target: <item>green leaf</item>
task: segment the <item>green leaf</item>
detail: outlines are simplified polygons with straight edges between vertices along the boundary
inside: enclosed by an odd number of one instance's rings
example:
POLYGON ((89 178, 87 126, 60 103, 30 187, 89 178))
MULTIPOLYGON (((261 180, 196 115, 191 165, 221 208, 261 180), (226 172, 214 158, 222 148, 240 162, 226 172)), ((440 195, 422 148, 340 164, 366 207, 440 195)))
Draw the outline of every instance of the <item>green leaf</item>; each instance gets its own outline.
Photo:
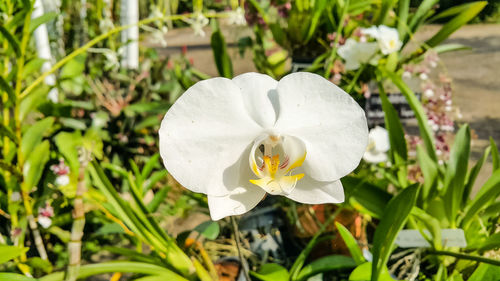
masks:
POLYGON ((36 18, 31 19, 30 26, 30 34, 37 28, 41 25, 46 23, 57 18, 57 13, 52 11, 53 12, 48 12, 36 18))
POLYGON ((0 89, 8 94, 8 99, 6 103, 5 101, 5 106, 8 107, 15 103, 16 99, 16 96, 13 89, 4 78, 5 77, 0 76, 0 89))
POLYGON ((432 47, 436 46, 442 42, 450 36, 454 32, 462 26, 477 16, 482 9, 487 5, 488 1, 481 1, 477 2, 473 2, 468 4, 468 8, 463 11, 458 15, 449 21, 430 39, 425 43, 429 46, 432 47))
POLYGON ((346 201, 357 210, 361 212, 366 213, 376 218, 381 218, 385 208, 392 197, 389 193, 363 179, 351 176, 347 176, 341 179, 343 185, 345 189, 346 197, 346 201))
POLYGON ((490 151, 490 147, 487 147, 481 157, 473 167, 467 175, 467 177, 465 181, 465 186, 462 199, 463 205, 465 205, 467 201, 471 200, 469 199, 470 195, 476 179, 482 167, 486 161, 488 157, 490 151))
POLYGON ((465 184, 464 183, 468 168, 468 163, 470 151, 470 130, 468 125, 465 125, 460 128, 455 137, 453 145, 451 149, 450 156, 444 178, 444 190, 443 188, 445 208, 447 212, 448 219, 454 228, 455 218, 461 206, 465 184))
POLYGON ((233 78, 233 68, 231 59, 227 51, 227 48, 224 37, 220 29, 216 29, 211 36, 211 45, 215 62, 219 75, 223 77, 229 78, 233 78))
POLYGON ((468 280, 469 281, 498 281, 498 277, 500 276, 500 267, 492 265, 481 263, 473 273, 468 280))
POLYGON ((490 139, 490 145, 492 157, 493 172, 500 168, 500 158, 498 149, 496 144, 493 138, 491 136, 490 139))
POLYGON ((83 55, 79 55, 65 64, 61 71, 60 77, 61 79, 65 79, 74 78, 83 74, 83 72, 85 68, 86 55, 84 53, 83 55))
POLYGON ((399 35, 399 38, 404 39, 408 30, 407 29, 408 16, 410 4, 410 0, 402 0, 398 2, 398 23, 397 27, 399 35))
MULTIPOLYGON (((371 262, 367 262, 361 265, 360 265, 354 269, 351 273, 349 277, 349 281, 362 281, 373 280, 371 272, 372 272, 372 264, 371 262)), ((386 266, 384 266, 377 280, 378 281, 394 281, 394 280, 390 275, 386 266)))
POLYGON ((150 157, 150 158, 146 163, 143 168, 141 172, 141 176, 145 179, 149 177, 152 171, 157 165, 159 163, 159 159, 160 155, 161 154, 157 153, 150 157))
POLYGON ((76 131, 71 133, 67 132, 62 132, 56 135, 54 139, 57 147, 59 151, 64 157, 68 163, 68 165, 72 174, 78 175, 79 171, 80 164, 79 159, 78 148, 82 146, 82 137, 80 131, 76 131))
POLYGON ((433 48, 433 50, 439 54, 450 52, 452 52, 462 50, 471 50, 472 48, 461 44, 451 43, 449 44, 441 44, 433 48))
POLYGON ((429 196, 433 194, 437 189, 437 183, 439 170, 438 169, 438 164, 431 159, 427 153, 422 147, 421 145, 417 145, 417 158, 425 180, 419 197, 423 199, 419 201, 424 204, 428 202, 427 200, 429 196))
POLYGON ((387 263, 393 245, 397 235, 404 226, 415 203, 419 187, 417 183, 405 189, 390 201, 384 211, 384 213, 378 226, 375 231, 373 242, 373 260, 371 281, 380 280, 378 279, 387 263))
POLYGON ((46 132, 50 132, 54 119, 53 117, 48 117, 41 120, 30 126, 25 132, 22 138, 21 147, 22 152, 25 157, 30 155, 33 150, 42 140, 46 132))
POLYGON ((166 187, 163 188, 162 188, 157 192, 156 192, 152 201, 147 205, 147 209, 151 212, 156 212, 156 211, 162 202, 164 202, 164 201, 167 196, 170 189, 166 187))
POLYGON ((443 11, 429 19, 428 23, 434 22, 438 20, 439 19, 450 18, 448 17, 454 16, 463 12, 470 8, 470 4, 472 3, 466 3, 464 4, 453 6, 443 11))
POLYGON ((263 264, 259 271, 257 272, 250 271, 250 275, 251 275, 256 278, 263 281, 288 281, 289 279, 289 274, 287 270, 281 266, 277 264, 271 263, 266 263, 268 264, 263 264))
POLYGON ((473 218, 482 210, 489 206, 487 204, 493 201, 500 195, 500 169, 497 169, 481 188, 478 193, 475 197, 469 204, 466 208, 464 217, 462 221, 462 227, 466 230, 470 223, 473 218))
POLYGON ((13 141, 13 142, 17 144, 18 142, 18 140, 16 136, 12 131, 11 129, 7 127, 2 124, 0 124, 0 136, 2 137, 6 137, 13 141))
POLYGON ((193 229, 208 239, 213 240, 217 238, 220 232, 220 228, 218 223, 210 220, 211 221, 206 221, 200 224, 193 229))
POLYGON ((409 27, 413 34, 418 28, 425 20, 427 16, 433 7, 439 0, 423 0, 419 5, 417 10, 411 19, 409 26, 409 27))
POLYGON ((385 21, 390 10, 391 11, 392 11, 392 7, 396 4, 397 0, 382 0, 380 11, 376 21, 376 25, 380 25, 384 24, 385 21))
POLYGON ((498 232, 488 237, 484 242, 477 246, 477 249, 481 251, 486 251, 500 248, 500 232, 498 232))
POLYGON ((427 152, 433 161, 437 161, 437 159, 434 142, 433 133, 428 123, 427 116, 422 105, 416 96, 413 92, 396 73, 388 72, 390 73, 385 73, 400 90, 405 97, 415 114, 416 118, 418 122, 420 134, 424 142, 427 152))
POLYGON ((305 281, 310 277, 320 273, 338 270, 352 269, 356 267, 356 262, 352 258, 340 255, 329 255, 331 256, 326 256, 316 260, 310 263, 303 267, 298 276, 295 280, 300 281, 305 281))
POLYGON ((24 65, 23 74, 23 79, 25 79, 35 72, 39 71, 42 66, 46 60, 45 59, 37 58, 33 58, 24 65))
POLYGON ((337 228, 339 233, 343 239, 352 257, 357 265, 359 265, 367 261, 364 258, 360 248, 358 245, 356 240, 352 235, 348 229, 338 222, 334 222, 337 228))
MULTIPOLYGON (((188 281, 187 279, 162 266, 139 262, 120 261, 118 262, 105 262, 96 264, 82 265, 78 274, 78 279, 85 279, 89 277, 106 273, 113 273, 115 272, 132 273, 154 275, 160 275, 164 276, 164 280, 181 281, 188 281)), ((57 272, 43 277, 38 280, 42 281, 64 281, 64 272, 57 272)))
POLYGON ((43 172, 45 165, 48 161, 50 156, 50 146, 49 141, 45 140, 32 151, 29 155, 24 165, 23 171, 24 179, 22 186, 23 191, 29 191, 38 184, 43 172))
POLYGON ((316 32, 321 16, 323 13, 326 7, 328 1, 326 0, 316 0, 314 3, 315 7, 314 8, 314 12, 311 19, 308 30, 306 28, 307 34, 305 37, 304 44, 308 42, 316 32))
POLYGON ((20 49, 18 40, 2 25, 0 25, 0 32, 3 36, 8 42, 9 43, 9 47, 16 53, 16 57, 20 57, 21 55, 21 51, 20 49))
POLYGON ((27 252, 29 248, 20 247, 14 246, 0 245, 0 264, 2 264, 6 262, 16 258, 27 252))
POLYGON ((22 179, 22 174, 18 171, 17 166, 13 165, 9 162, 4 161, 6 160, 0 159, 0 169, 3 170, 7 171, 16 177, 17 179, 21 181, 22 179))
POLYGON ((380 96, 382 104, 382 108, 384 112, 384 116, 386 127, 388 131, 390 143, 390 149, 391 157, 395 165, 399 168, 397 174, 399 183, 404 188, 407 184, 407 167, 406 163, 408 158, 407 157, 407 147, 404 130, 399 118, 398 114, 394 107, 390 102, 388 98, 383 89, 383 85, 379 84, 379 88, 380 96))
POLYGON ((422 234, 435 249, 440 249, 442 244, 441 231, 440 223, 438 220, 421 209, 416 207, 414 207, 410 213, 421 222, 429 232, 432 236, 432 238, 427 237, 427 233, 424 232, 419 229, 422 234))
POLYGON ((35 281, 40 280, 31 277, 27 277, 27 276, 15 273, 0 273, 0 281, 35 281))

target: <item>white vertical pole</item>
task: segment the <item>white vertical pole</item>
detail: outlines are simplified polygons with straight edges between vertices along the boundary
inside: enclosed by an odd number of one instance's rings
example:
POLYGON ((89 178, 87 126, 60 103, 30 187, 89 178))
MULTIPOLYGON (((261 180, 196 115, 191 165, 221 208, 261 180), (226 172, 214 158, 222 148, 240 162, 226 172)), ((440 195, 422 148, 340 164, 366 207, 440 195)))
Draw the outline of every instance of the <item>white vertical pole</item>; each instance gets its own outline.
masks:
MULTIPOLYGON (((39 58, 46 60, 41 67, 41 71, 44 72, 49 71, 52 67, 52 58, 49 39, 46 24, 41 24, 34 32, 36 47, 39 58)), ((44 10, 42 0, 36 0, 34 5, 34 9, 32 14, 32 18, 36 18, 44 14, 44 10)), ((52 102, 57 103, 59 99, 58 89, 54 87, 49 91, 48 97, 52 102)), ((50 86, 54 86, 56 83, 56 78, 54 74, 52 74, 47 76, 44 80, 45 83, 50 86)))
MULTIPOLYGON (((122 67, 130 69, 137 69, 139 62, 139 29, 137 25, 122 31, 122 43, 125 43, 123 55, 122 60, 122 67)), ((139 18, 139 11, 138 0, 121 0, 121 26, 131 24, 138 22, 139 18)))

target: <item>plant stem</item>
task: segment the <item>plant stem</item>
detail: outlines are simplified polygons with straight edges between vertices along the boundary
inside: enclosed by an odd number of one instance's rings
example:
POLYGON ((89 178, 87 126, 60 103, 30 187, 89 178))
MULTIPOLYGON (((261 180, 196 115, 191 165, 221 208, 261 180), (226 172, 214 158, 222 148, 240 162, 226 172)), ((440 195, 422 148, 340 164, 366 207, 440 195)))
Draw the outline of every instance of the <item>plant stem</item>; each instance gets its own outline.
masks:
POLYGON ((80 165, 78 182, 74 201, 73 216, 73 223, 72 225, 70 242, 68 243, 69 263, 66 274, 65 281, 74 281, 78 278, 78 274, 80 269, 81 257, 81 248, 83 232, 85 224, 85 212, 83 200, 83 195, 86 191, 85 180, 85 171, 88 164, 87 158, 82 160, 80 165))
POLYGON ((472 260, 475 261, 489 264, 493 265, 500 266, 500 260, 489 259, 484 257, 465 254, 447 251, 429 250, 428 253, 432 255, 443 255, 450 256, 454 257, 458 259, 472 260))
POLYGON ((235 240, 239 258, 240 260, 242 270, 247 281, 251 281, 249 274, 247 270, 248 269, 248 265, 246 260, 243 255, 240 248, 241 247, 240 234, 236 220, 233 215, 230 218, 232 224, 235 240))

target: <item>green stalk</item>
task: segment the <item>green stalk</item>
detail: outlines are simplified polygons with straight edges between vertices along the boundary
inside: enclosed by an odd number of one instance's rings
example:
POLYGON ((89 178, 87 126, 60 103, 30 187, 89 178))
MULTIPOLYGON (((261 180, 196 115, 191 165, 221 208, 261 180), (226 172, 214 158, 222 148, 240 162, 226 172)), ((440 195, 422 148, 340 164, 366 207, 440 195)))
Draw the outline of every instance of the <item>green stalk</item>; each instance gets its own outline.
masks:
POLYGON ((80 270, 81 256, 81 249, 84 226, 85 226, 85 212, 83 200, 83 196, 86 191, 85 178, 85 171, 88 164, 88 161, 84 159, 80 165, 78 182, 74 201, 73 212, 73 221, 70 240, 68 244, 69 262, 66 273, 65 281, 76 281, 80 270))
POLYGON ((345 20, 346 16, 348 12, 349 2, 349 0, 346 0, 344 4, 344 8, 343 8, 341 17, 338 23, 337 31, 336 32, 336 36, 330 56, 327 60, 328 64, 325 71, 324 76, 326 78, 330 77, 330 73, 333 67, 333 63, 334 63, 336 57, 337 47, 341 36, 341 32, 343 28, 343 24, 345 20))
POLYGON ((486 258, 479 256, 470 255, 466 254, 458 253, 447 251, 429 250, 428 253, 432 255, 441 255, 450 256, 454 257, 458 259, 462 259, 475 261, 483 263, 492 264, 490 265, 500 266, 500 260, 497 260, 486 258))

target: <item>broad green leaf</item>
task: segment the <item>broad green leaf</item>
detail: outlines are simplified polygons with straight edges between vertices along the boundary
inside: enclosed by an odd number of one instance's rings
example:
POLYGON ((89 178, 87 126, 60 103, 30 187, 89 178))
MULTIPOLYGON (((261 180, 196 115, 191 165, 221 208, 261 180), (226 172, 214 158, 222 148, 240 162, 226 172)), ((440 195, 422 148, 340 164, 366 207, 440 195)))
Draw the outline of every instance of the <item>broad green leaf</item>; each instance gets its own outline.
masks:
POLYGON ((54 117, 48 117, 41 120, 32 125, 27 129, 23 135, 21 145, 21 151, 25 157, 29 156, 33 150, 37 147, 42 140, 45 134, 51 131, 51 128, 54 121, 54 117))
POLYGON ((0 32, 5 40, 7 40, 8 43, 10 48, 15 52, 17 57, 21 56, 21 51, 19 45, 19 41, 2 25, 0 25, 0 32))
POLYGON ((0 90, 7 93, 8 97, 8 99, 6 103, 5 101, 5 106, 8 107, 15 103, 16 99, 16 96, 13 89, 9 84, 4 78, 5 77, 0 76, 0 90))
POLYGON ((388 131, 390 143, 390 149, 391 157, 397 167, 399 167, 397 174, 399 183, 402 187, 406 187, 407 183, 407 164, 406 166, 407 158, 407 147, 404 130, 399 118, 398 113, 390 102, 388 98, 383 89, 383 85, 379 85, 380 96, 382 104, 382 108, 384 112, 384 116, 386 127, 388 131))
POLYGON ((437 159, 434 142, 433 133, 428 123, 427 116, 422 105, 416 96, 413 92, 396 73, 385 73, 400 90, 405 97, 410 106, 414 112, 418 122, 420 134, 424 142, 427 152, 433 161, 437 161, 437 159))
POLYGON ((97 159, 102 159, 103 157, 103 143, 101 138, 99 135, 98 131, 92 128, 86 131, 83 137, 82 142, 83 146, 87 151, 91 152, 93 156, 97 159))
POLYGON ((27 252, 29 248, 25 248, 14 246, 0 245, 0 264, 2 264, 8 261, 18 257, 23 254, 27 252))
POLYGON ((467 175, 465 182, 465 186, 462 198, 463 205, 465 205, 468 200, 470 200, 470 195, 476 179, 482 167, 486 161, 489 155, 490 149, 490 147, 487 147, 481 157, 469 172, 467 175))
POLYGON ((39 26, 57 18, 57 13, 52 11, 53 12, 47 12, 44 14, 36 18, 31 19, 30 26, 30 33, 31 33, 39 27, 39 26))
POLYGON ((468 168, 468 163, 470 151, 470 130, 468 125, 465 125, 460 128, 455 137, 453 146, 451 147, 450 158, 447 164, 447 168, 445 173, 443 190, 445 207, 447 211, 448 220, 452 223, 452 227, 454 227, 455 218, 461 206, 465 184, 464 183, 468 168))
POLYGON ((251 275, 256 278, 263 281, 288 281, 290 276, 287 270, 281 266, 277 264, 271 263, 266 263, 268 264, 263 264, 259 271, 257 272, 250 271, 250 275, 251 275))
POLYGON ((217 222, 213 221, 209 220, 211 221, 206 221, 200 224, 194 228, 194 230, 206 237, 208 239, 213 240, 217 238, 219 234, 220 230, 219 224, 217 222))
POLYGON ((467 206, 465 211, 465 215, 462 221, 462 227, 466 230, 474 216, 478 214, 478 212, 488 207, 488 203, 494 201, 500 194, 500 169, 497 169, 481 188, 478 193, 475 197, 467 206))
POLYGON ((349 176, 347 176, 341 179, 346 195, 346 202, 348 202, 356 209, 361 212, 366 213, 376 218, 381 218, 385 208, 392 197, 390 194, 378 187, 360 178, 349 176))
POLYGON ((425 43, 429 46, 432 47, 436 46, 442 42, 450 36, 454 32, 462 26, 471 20, 487 5, 488 1, 481 1, 475 2, 470 3, 468 8, 455 17, 449 21, 430 39, 425 43))
POLYGON ((342 270, 351 269, 355 268, 357 264, 352 258, 340 255, 329 255, 331 256, 326 256, 318 259, 304 266, 295 280, 300 281, 306 281, 310 277, 315 275, 319 273, 327 272, 337 270, 342 270))
POLYGON ((338 222, 335 223, 335 224, 339 233, 343 239, 343 240, 348 248, 351 255, 357 265, 359 265, 367 261, 364 258, 360 248, 358 245, 356 240, 352 235, 348 229, 338 222))
POLYGON ((493 138, 491 136, 490 139, 490 145, 492 157, 493 172, 500 168, 500 158, 498 148, 493 138))
POLYGON ((373 242, 373 260, 371 281, 377 281, 387 263, 393 245, 397 235, 404 226, 412 209, 415 204, 419 186, 416 184, 406 188, 389 202, 386 208, 379 224, 375 231, 373 242))
POLYGON ((469 281, 498 281, 498 277, 500 276, 500 266, 496 266, 483 263, 481 263, 473 273, 468 280, 469 281))
POLYGON ((40 70, 40 69, 46 60, 45 59, 37 58, 33 58, 24 65, 23 74, 23 79, 26 79, 30 75, 40 70))
POLYGON ((233 68, 231 59, 227 51, 227 48, 225 40, 220 29, 216 29, 212 34, 211 37, 211 45, 215 62, 219 75, 223 77, 229 78, 233 78, 233 68))
POLYGON ((23 168, 24 182, 22 183, 22 187, 23 191, 30 191, 33 187, 37 185, 42 175, 45 165, 49 159, 50 155, 50 146, 49 141, 45 140, 32 151, 28 156, 23 168))
MULTIPOLYGON (((373 280, 372 277, 372 264, 371 262, 367 262, 365 263, 360 265, 354 269, 351 273, 349 277, 349 281, 364 281, 373 280)), ((377 280, 378 281, 394 281, 394 280, 390 275, 386 266, 384 266, 377 280)))
POLYGON ((78 174, 80 165, 79 159, 78 148, 82 146, 82 137, 80 131, 76 131, 71 133, 67 132, 62 132, 56 135, 54 139, 57 147, 59 151, 64 157, 68 163, 68 165, 72 174, 78 174))
POLYGON ((36 281, 40 279, 38 279, 15 273, 0 273, 0 281, 36 281))
POLYGON ((78 55, 73 59, 66 63, 62 69, 60 75, 61 79, 65 79, 74 78, 81 75, 83 72, 85 68, 86 55, 78 55))
POLYGON ((424 179, 424 183, 419 197, 423 199, 419 202, 425 206, 428 201, 428 197, 437 190, 437 181, 439 172, 437 163, 432 160, 428 155, 426 151, 423 149, 421 145, 417 145, 417 158, 420 165, 424 179))
MULTIPOLYGON (((189 281, 187 279, 162 266, 155 265, 147 263, 124 261, 119 261, 117 262, 105 262, 96 264, 82 265, 78 274, 78 278, 84 280, 89 277, 102 274, 118 272, 127 273, 132 273, 152 275, 161 275, 166 278, 163 280, 182 281, 189 281)), ((57 272, 38 279, 41 281, 64 281, 64 272, 57 272)))

